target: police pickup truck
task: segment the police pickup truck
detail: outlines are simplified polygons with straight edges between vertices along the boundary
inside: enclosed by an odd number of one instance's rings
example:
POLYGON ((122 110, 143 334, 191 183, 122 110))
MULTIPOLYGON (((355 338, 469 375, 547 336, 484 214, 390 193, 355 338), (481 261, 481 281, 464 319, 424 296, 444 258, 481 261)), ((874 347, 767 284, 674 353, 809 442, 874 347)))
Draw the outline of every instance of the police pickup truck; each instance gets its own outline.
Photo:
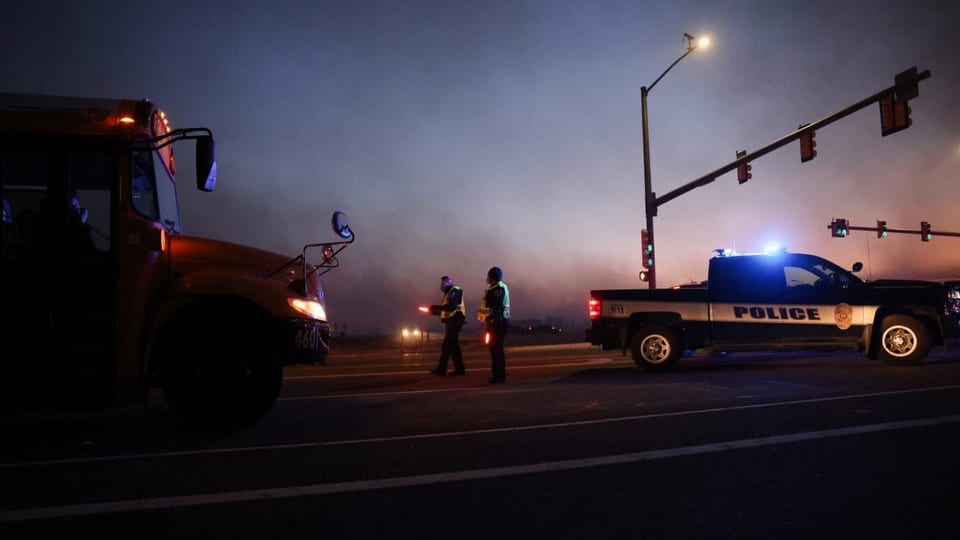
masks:
POLYGON ((674 367, 684 352, 700 349, 714 353, 771 350, 860 350, 866 357, 897 365, 921 363, 933 346, 952 347, 960 338, 960 281, 939 282, 896 280, 863 281, 853 274, 864 267, 859 261, 849 271, 816 255, 783 252, 741 255, 718 250, 718 254, 709 260, 708 279, 699 286, 663 289, 590 290, 589 307, 590 328, 586 330, 586 341, 607 350, 631 350, 633 360, 645 371, 674 367))

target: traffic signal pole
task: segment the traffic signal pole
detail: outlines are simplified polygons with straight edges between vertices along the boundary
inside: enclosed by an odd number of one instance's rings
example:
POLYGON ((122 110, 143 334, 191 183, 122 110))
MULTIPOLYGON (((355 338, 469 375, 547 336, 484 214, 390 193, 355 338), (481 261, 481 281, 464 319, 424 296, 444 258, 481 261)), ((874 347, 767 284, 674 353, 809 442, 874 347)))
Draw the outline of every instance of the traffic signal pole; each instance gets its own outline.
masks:
MULTIPOLYGON (((892 94, 908 92, 904 90, 902 85, 895 84, 876 93, 844 109, 815 122, 809 124, 733 161, 701 177, 658 197, 654 196, 651 201, 647 202, 649 219, 651 209, 653 217, 657 215, 657 208, 694 189, 712 183, 716 178, 778 149, 802 137, 808 133, 833 123, 851 114, 871 105, 892 94)), ((931 75, 929 69, 916 74, 915 80, 906 82, 915 84, 921 80, 928 79, 931 75)), ((898 81, 903 77, 903 73, 897 76, 898 81)), ((904 74, 916 69, 912 68, 904 74)))

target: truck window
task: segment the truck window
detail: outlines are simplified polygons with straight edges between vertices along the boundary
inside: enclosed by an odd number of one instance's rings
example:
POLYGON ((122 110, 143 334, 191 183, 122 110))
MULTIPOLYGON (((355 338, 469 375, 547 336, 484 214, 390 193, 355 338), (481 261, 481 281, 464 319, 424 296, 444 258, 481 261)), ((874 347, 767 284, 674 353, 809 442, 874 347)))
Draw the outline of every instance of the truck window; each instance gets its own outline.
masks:
POLYGON ((822 288, 826 287, 849 288, 856 279, 843 269, 826 261, 816 258, 805 258, 785 265, 784 270, 787 276, 787 287, 801 287, 806 286, 822 288))
POLYGON ((815 273, 806 268, 788 265, 784 267, 785 279, 787 288, 802 287, 813 287, 823 275, 815 273))

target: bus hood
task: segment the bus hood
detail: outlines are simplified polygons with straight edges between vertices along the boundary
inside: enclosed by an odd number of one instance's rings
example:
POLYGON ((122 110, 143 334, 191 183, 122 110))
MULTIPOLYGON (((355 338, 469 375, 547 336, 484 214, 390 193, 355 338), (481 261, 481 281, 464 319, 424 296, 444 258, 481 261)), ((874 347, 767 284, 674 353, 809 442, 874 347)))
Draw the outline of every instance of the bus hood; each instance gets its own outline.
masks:
MULTIPOLYGON (((185 235, 172 235, 169 239, 169 247, 171 270, 174 276, 192 281, 188 276, 230 280, 243 276, 244 279, 267 280, 287 286, 296 286, 296 290, 302 291, 303 269, 302 263, 287 255, 224 241, 185 235)), ((310 276, 308 296, 324 297, 313 267, 308 264, 306 270, 310 276)))

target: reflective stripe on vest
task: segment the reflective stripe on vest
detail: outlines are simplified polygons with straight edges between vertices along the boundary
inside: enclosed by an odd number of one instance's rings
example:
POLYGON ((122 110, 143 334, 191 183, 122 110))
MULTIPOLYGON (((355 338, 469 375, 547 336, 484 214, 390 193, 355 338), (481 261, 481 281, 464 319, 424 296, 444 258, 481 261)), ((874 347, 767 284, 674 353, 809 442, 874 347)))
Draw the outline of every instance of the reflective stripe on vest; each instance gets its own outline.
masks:
POLYGON ((503 303, 503 319, 510 319, 510 305, 509 290, 506 284, 501 281, 497 284, 502 287, 504 292, 503 303))

